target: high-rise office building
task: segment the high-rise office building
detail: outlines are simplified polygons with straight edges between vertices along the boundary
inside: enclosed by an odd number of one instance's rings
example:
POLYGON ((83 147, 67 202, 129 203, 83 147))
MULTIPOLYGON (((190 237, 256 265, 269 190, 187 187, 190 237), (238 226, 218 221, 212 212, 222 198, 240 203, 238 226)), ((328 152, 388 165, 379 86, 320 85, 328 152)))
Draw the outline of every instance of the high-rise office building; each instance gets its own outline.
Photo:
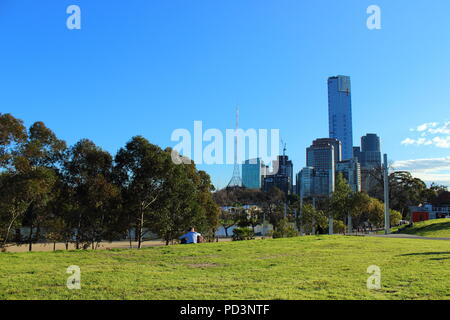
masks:
POLYGON ((373 168, 380 167, 382 162, 381 161, 381 155, 380 138, 375 134, 369 134, 361 137, 361 158, 360 162, 362 167, 371 169, 373 168))
MULTIPOLYGON (((338 139, 332 138, 320 138, 315 140, 314 140, 311 147, 307 149, 307 150, 314 147, 315 148, 322 147, 329 148, 330 145, 333 146, 334 152, 334 160, 335 164, 340 161, 342 161, 342 144, 338 139)), ((328 164, 327 160, 324 164, 320 163, 318 164, 316 161, 316 166, 319 166, 316 168, 321 168, 323 164, 327 168, 328 168, 328 164)), ((310 157, 310 161, 314 161, 313 158, 310 157)))
POLYGON ((342 156, 343 160, 351 159, 353 156, 353 143, 352 120, 351 86, 350 77, 340 75, 328 78, 328 92, 329 114, 329 134, 330 138, 335 138, 342 142, 342 156))
POLYGON ((311 167, 314 168, 313 177, 313 196, 325 196, 330 194, 334 191, 335 179, 336 162, 335 157, 341 152, 334 150, 340 148, 340 143, 335 139, 316 139, 311 146, 307 148, 307 157, 306 161, 307 167, 311 167))
POLYGON ((351 188, 353 192, 361 192, 361 169, 360 164, 357 159, 351 159, 349 160, 345 160, 337 163, 336 172, 338 173, 342 173, 344 177, 347 181, 351 188))
POLYGON ((325 138, 323 139, 318 139, 314 140, 311 146, 307 148, 306 155, 306 160, 307 166, 322 170, 328 170, 335 169, 336 160, 335 155, 340 152, 336 153, 335 148, 336 144, 339 149, 339 142, 335 139, 329 139, 325 138))
POLYGON ((354 157, 361 163, 361 169, 362 191, 369 192, 377 185, 378 181, 374 178, 372 174, 376 174, 373 170, 382 166, 381 148, 380 139, 377 135, 372 133, 373 134, 367 134, 361 138, 361 147, 354 147, 354 157))
POLYGON ((357 146, 354 146, 353 149, 353 158, 358 160, 359 163, 361 163, 361 147, 357 146))
POLYGON ((277 175, 269 175, 264 178, 264 189, 262 189, 266 192, 269 192, 272 188, 276 187, 282 191, 287 195, 291 193, 291 184, 288 176, 275 174, 277 175))
POLYGON ((263 180, 266 174, 266 170, 267 168, 263 161, 259 158, 255 159, 246 160, 242 165, 242 182, 244 187, 251 189, 261 189, 262 187, 263 180))
POLYGON ((268 173, 264 179, 264 190, 269 191, 273 187, 277 187, 281 190, 287 194, 293 193, 293 164, 291 160, 285 155, 281 155, 276 158, 278 159, 273 161, 273 168, 274 172, 268 173))
POLYGON ((310 197, 314 195, 314 181, 315 171, 313 167, 304 167, 297 175, 297 179, 298 193, 301 197, 306 198, 310 197))
POLYGON ((289 160, 288 156, 284 155, 282 155, 277 157, 277 160, 274 161, 274 169, 278 167, 278 171, 276 174, 280 175, 284 175, 289 177, 289 182, 292 187, 293 181, 293 164, 291 160, 289 160))

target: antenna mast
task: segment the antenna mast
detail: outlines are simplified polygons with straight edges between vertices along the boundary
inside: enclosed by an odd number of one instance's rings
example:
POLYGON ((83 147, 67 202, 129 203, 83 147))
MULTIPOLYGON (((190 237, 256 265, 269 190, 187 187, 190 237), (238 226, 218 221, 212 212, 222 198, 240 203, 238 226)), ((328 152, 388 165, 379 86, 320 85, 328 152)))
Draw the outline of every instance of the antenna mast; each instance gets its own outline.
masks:
POLYGON ((239 121, 239 109, 237 106, 236 111, 236 129, 234 139, 234 166, 233 175, 227 187, 241 187, 243 186, 240 171, 239 165, 237 159, 237 141, 238 137, 239 121))

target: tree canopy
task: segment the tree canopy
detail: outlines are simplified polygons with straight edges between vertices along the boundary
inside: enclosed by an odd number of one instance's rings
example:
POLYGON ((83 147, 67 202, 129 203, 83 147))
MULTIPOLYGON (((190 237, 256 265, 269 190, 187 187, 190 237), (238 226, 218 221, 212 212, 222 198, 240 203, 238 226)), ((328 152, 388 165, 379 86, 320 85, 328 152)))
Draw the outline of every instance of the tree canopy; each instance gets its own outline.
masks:
POLYGON ((195 164, 175 164, 171 159, 171 149, 163 149, 151 143, 141 136, 134 137, 113 156, 90 140, 83 139, 69 147, 41 122, 33 123, 27 131, 22 121, 9 114, 0 114, 0 246, 4 247, 9 243, 29 243, 30 251, 35 241, 61 241, 75 243, 77 248, 96 247, 101 241, 128 238, 131 242, 136 240, 139 248, 150 232, 168 242, 177 238, 191 226, 212 237, 219 223, 219 209, 212 197, 213 187, 207 172, 197 170, 195 164), (26 235, 17 231, 24 227, 28 230, 26 235))

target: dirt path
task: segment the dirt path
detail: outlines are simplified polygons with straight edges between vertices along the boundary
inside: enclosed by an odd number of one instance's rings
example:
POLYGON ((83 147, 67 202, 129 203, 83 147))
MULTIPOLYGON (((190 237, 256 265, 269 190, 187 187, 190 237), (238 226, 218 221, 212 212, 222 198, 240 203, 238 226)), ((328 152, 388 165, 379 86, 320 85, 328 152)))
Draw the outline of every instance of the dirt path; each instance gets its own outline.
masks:
MULTIPOLYGON (((113 242, 102 242, 97 250, 120 249, 129 249, 130 247, 129 241, 117 241, 113 242)), ((53 243, 47 243, 43 244, 33 244, 32 252, 46 252, 53 251, 53 243)), ((11 246, 6 249, 6 252, 28 252, 29 246, 26 244, 19 246, 11 246)), ((165 246, 165 242, 158 240, 154 240, 150 241, 146 241, 142 243, 142 247, 150 247, 165 246)), ((65 243, 56 243, 56 250, 65 250, 65 243)), ((69 250, 75 250, 75 244, 69 244, 69 250)), ((231 241, 231 239, 220 238, 219 242, 231 241)), ((137 248, 137 242, 132 243, 134 249, 137 248)), ((91 248, 88 249, 91 250, 91 248)))

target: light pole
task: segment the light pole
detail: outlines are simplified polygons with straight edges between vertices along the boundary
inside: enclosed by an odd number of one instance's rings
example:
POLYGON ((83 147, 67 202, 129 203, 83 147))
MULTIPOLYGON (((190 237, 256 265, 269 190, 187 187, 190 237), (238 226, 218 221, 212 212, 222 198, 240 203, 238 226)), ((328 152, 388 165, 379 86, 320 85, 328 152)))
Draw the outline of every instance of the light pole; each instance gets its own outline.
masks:
POLYGON ((389 199, 389 171, 387 159, 387 154, 384 154, 384 166, 383 170, 384 176, 384 198, 385 218, 385 234, 389 234, 390 232, 390 220, 389 199))

